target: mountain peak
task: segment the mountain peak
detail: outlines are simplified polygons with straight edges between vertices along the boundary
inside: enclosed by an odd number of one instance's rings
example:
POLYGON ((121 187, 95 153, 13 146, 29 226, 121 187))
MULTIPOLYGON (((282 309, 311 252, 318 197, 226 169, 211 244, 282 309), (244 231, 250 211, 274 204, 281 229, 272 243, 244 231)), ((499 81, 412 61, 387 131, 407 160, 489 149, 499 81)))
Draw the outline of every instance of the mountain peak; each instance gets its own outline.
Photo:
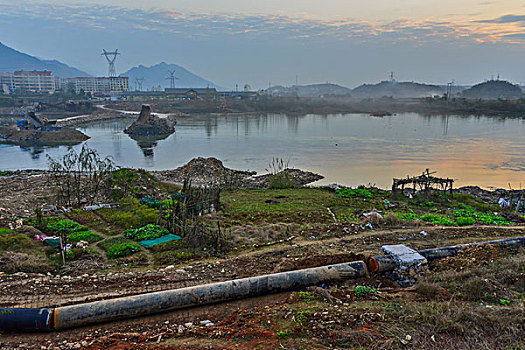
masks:
POLYGON ((4 73, 13 72, 19 70, 45 70, 53 72, 55 76, 66 78, 84 76, 90 76, 89 74, 67 65, 56 60, 43 60, 36 57, 18 51, 0 42, 0 73, 4 73))
POLYGON ((170 87, 169 75, 170 76, 169 71, 175 71, 175 86, 183 88, 203 88, 208 87, 222 89, 222 88, 212 82, 205 79, 189 71, 183 67, 175 64, 169 64, 165 62, 161 62, 159 63, 148 67, 141 65, 132 68, 120 76, 129 76, 130 85, 134 84, 135 79, 139 79, 144 78, 143 89, 157 88, 159 85, 163 88, 170 87))

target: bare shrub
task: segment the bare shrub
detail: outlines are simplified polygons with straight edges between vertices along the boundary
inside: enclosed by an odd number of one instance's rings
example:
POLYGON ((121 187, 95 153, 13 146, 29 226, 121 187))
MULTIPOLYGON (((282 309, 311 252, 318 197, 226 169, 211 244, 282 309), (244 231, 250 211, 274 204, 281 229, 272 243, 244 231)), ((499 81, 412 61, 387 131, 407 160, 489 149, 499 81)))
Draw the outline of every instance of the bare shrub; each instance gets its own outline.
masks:
POLYGON ((114 162, 108 157, 102 159, 96 150, 83 146, 79 154, 73 148, 58 161, 49 156, 48 157, 49 168, 50 172, 49 181, 55 189, 55 195, 57 204, 70 207, 77 207, 83 204, 93 204, 97 198, 108 185, 108 176, 115 168, 114 162))
POLYGON ((221 229, 219 223, 217 231, 209 228, 201 222, 196 222, 188 227, 184 239, 189 245, 190 247, 203 249, 220 254, 226 253, 231 247, 231 243, 226 234, 221 229))

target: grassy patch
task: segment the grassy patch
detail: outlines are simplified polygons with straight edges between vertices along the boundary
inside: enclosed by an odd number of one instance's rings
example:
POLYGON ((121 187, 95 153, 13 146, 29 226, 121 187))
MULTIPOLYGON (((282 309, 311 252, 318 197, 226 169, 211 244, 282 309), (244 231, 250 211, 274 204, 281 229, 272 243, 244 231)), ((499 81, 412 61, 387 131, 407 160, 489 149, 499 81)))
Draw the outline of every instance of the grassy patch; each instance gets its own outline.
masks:
POLYGON ((502 225, 510 225, 510 223, 503 217, 499 215, 495 214, 491 212, 482 212, 476 211, 476 209, 467 205, 461 205, 459 209, 453 211, 454 215, 459 218, 469 218, 475 220, 475 221, 483 224, 502 225))
POLYGON ((89 231, 82 231, 78 232, 74 232, 68 235, 66 240, 70 243, 76 243, 80 241, 86 241, 91 244, 99 241, 103 239, 100 235, 94 233, 89 231))
POLYGON ((497 211, 501 209, 497 204, 489 204, 485 203, 480 199, 468 194, 455 193, 453 198, 456 203, 452 203, 457 205, 454 206, 460 207, 462 204, 475 209, 480 212, 493 212, 497 211))
POLYGON ((15 233, 16 232, 12 230, 7 228, 0 228, 0 236, 7 235, 15 233))
POLYGON ((376 288, 366 286, 362 286, 358 285, 355 289, 355 293, 354 291, 356 297, 363 297, 369 294, 377 294, 377 292, 376 288))
POLYGON ((113 259, 118 258, 130 256, 140 251, 141 250, 140 245, 137 244, 139 243, 132 242, 129 242, 125 243, 117 243, 108 248, 106 254, 109 259, 113 259))
POLYGON ((471 217, 460 217, 462 216, 458 217, 457 216, 456 221, 458 226, 465 226, 472 225, 476 223, 476 219, 471 217))
POLYGON ((351 209, 347 209, 347 210, 340 213, 337 216, 338 221, 344 223, 358 223, 359 221, 351 209))
POLYGON ((158 212, 154 209, 148 207, 139 203, 138 199, 126 198, 120 201, 120 206, 116 208, 104 208, 97 210, 97 213, 103 217, 106 221, 110 223, 126 229, 139 227, 155 223, 158 218, 158 212))
POLYGON ((359 187, 355 189, 345 187, 340 189, 336 190, 336 194, 341 198, 373 198, 373 194, 371 190, 367 189, 363 186, 359 187))
POLYGON ((346 206, 345 200, 338 198, 333 192, 326 189, 316 188, 299 188, 297 189, 271 190, 270 189, 238 190, 226 191, 222 197, 223 209, 222 213, 225 217, 227 225, 248 224, 266 222, 270 223, 283 222, 312 222, 327 223, 331 221, 331 217, 326 208, 342 208, 346 206))
POLYGON ((99 232, 110 235, 122 232, 122 229, 116 226, 109 224, 105 222, 92 211, 82 210, 73 210, 67 213, 69 218, 81 224, 99 232))
POLYGON ((124 237, 121 236, 117 237, 109 238, 98 243, 97 246, 101 249, 107 252, 111 246, 121 243, 127 243, 131 242, 130 240, 124 237))
POLYGON ((449 217, 445 215, 439 214, 425 214, 420 217, 421 221, 427 222, 433 225, 448 226, 457 226, 457 224, 454 220, 449 217))
POLYGON ((8 251, 19 252, 31 251, 34 246, 32 243, 34 243, 33 240, 26 235, 22 234, 15 234, 17 235, 12 235, 0 237, 0 250, 8 251))
POLYGON ((86 257, 96 255, 100 255, 98 254, 100 253, 93 249, 88 248, 84 249, 77 248, 73 248, 65 253, 66 261, 74 261, 82 259, 86 257))
POLYGON ((20 174, 22 172, 19 170, 15 170, 17 171, 0 171, 0 176, 11 176, 20 174))
POLYGON ((46 273, 54 270, 57 266, 47 257, 54 252, 51 248, 45 246, 40 242, 30 238, 26 234, 12 234, 0 236, 0 271, 9 273, 20 272, 31 272, 46 273))
POLYGON ((418 215, 414 213, 399 213, 395 215, 398 218, 405 221, 411 222, 416 220, 419 219, 419 215, 418 215))

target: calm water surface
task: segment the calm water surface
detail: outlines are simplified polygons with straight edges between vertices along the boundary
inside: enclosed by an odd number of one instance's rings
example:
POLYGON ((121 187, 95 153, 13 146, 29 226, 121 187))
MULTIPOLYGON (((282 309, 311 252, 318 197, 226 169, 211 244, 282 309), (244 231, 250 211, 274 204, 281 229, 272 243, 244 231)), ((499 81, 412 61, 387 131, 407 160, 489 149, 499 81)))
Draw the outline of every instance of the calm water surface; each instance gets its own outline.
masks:
MULTIPOLYGON (((168 169, 177 167, 198 156, 219 158, 229 167, 263 172, 274 156, 290 161, 290 166, 317 172, 326 177, 319 184, 337 183, 346 185, 373 184, 387 188, 391 186, 392 178, 418 174, 428 167, 440 176, 455 178, 459 185, 476 184, 485 187, 508 187, 509 182, 515 189, 525 184, 525 119, 484 117, 436 116, 428 117, 416 114, 403 114, 381 118, 360 114, 343 115, 310 115, 299 117, 282 115, 196 116, 179 120, 174 134, 163 140, 137 142, 121 131, 128 127, 128 122, 103 123, 79 129, 91 137, 87 145, 98 150, 101 155, 111 155, 118 165, 151 169, 168 169)), ((67 152, 68 147, 23 148, 16 146, 0 145, 0 169, 31 169, 47 167, 47 155, 56 158, 67 152)), ((72 148, 80 149, 81 145, 72 148)))

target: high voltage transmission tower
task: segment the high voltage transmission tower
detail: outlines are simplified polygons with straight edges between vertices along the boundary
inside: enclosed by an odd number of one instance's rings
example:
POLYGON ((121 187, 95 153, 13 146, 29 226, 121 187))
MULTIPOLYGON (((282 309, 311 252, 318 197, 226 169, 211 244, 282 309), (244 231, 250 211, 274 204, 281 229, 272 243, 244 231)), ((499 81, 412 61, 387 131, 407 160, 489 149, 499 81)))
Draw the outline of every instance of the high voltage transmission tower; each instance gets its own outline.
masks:
POLYGON ((170 88, 175 88, 175 80, 177 80, 180 78, 175 77, 175 71, 172 71, 168 70, 169 74, 169 77, 166 78, 166 80, 170 80, 170 88))
POLYGON ((143 81, 144 83, 144 78, 137 78, 135 79, 136 91, 142 91, 143 81))
POLYGON ((105 56, 107 60, 109 65, 108 74, 109 77, 116 77, 115 62, 118 55, 120 55, 117 48, 114 52, 108 52, 104 49, 103 48, 103 52, 101 55, 105 56))

